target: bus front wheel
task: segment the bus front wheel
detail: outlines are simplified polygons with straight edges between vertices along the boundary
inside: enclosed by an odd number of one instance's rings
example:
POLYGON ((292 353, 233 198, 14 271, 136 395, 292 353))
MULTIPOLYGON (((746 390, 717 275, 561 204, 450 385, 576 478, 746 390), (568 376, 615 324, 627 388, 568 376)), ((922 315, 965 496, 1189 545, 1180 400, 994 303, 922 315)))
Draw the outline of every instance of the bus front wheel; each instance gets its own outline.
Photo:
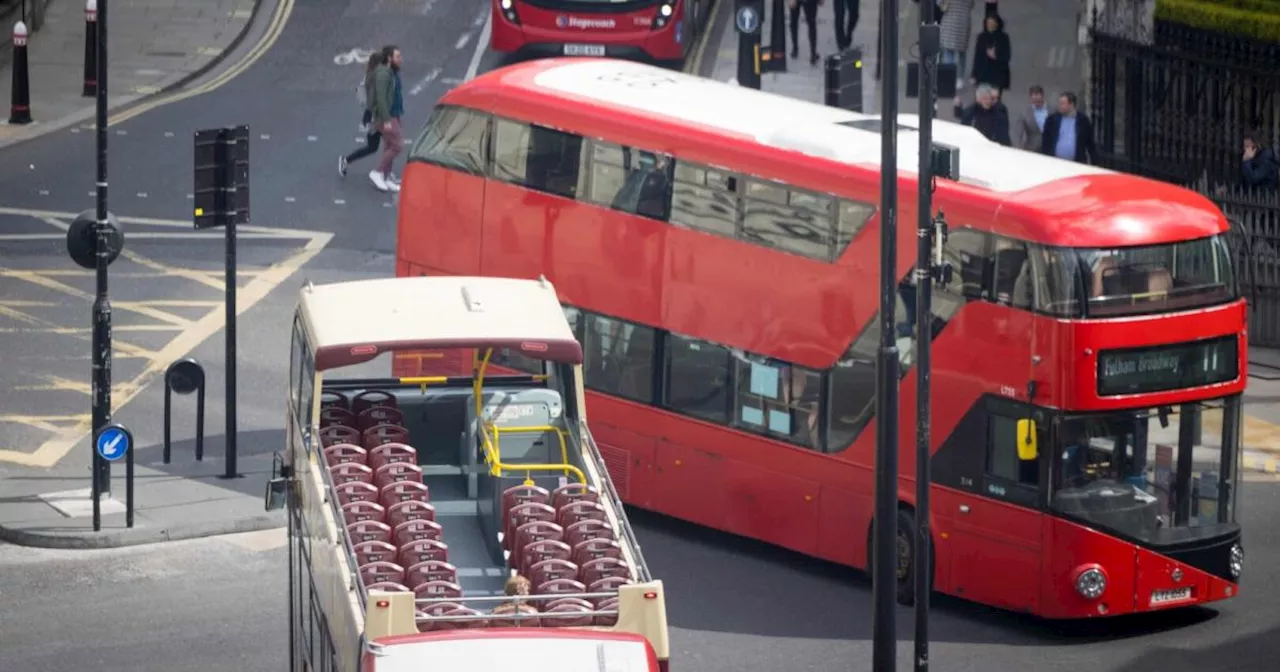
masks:
MULTIPOLYGON (((901 606, 913 606, 915 599, 915 547, 916 529, 913 510, 905 509, 897 509, 897 539, 894 556, 895 560, 896 600, 901 606)), ((868 532, 868 568, 874 577, 874 521, 868 532)), ((930 566, 935 565, 934 554, 930 548, 930 566)), ((934 582, 930 576, 930 590, 934 582)))

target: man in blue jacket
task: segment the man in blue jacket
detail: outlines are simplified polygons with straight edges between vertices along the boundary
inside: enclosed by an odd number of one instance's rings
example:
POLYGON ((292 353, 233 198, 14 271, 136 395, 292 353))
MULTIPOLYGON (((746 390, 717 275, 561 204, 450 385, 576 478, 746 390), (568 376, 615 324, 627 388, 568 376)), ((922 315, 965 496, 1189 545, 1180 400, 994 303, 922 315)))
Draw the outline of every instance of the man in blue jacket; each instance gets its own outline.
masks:
POLYGON ((392 173, 393 164, 402 149, 403 143, 401 120, 404 111, 403 88, 400 73, 402 58, 400 49, 392 44, 382 48, 386 60, 374 73, 373 126, 381 133, 383 149, 379 166, 369 174, 370 179, 380 191, 400 192, 400 184, 392 173))

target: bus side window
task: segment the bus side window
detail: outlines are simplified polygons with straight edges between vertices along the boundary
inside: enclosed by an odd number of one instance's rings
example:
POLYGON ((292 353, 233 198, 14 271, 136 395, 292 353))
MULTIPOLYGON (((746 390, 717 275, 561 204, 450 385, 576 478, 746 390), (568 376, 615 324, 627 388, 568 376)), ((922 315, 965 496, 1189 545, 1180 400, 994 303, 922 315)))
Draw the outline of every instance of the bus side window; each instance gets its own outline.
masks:
POLYGON ((732 175, 684 161, 675 161, 669 221, 673 224, 728 237, 736 237, 739 209, 739 201, 737 193, 738 179, 732 175))
POLYGON ((832 255, 834 222, 832 198, 791 189, 782 184, 763 180, 752 179, 747 182, 743 202, 743 224, 741 236, 744 240, 798 254, 810 258, 828 261, 832 255))
POLYGON ((838 204, 837 218, 834 243, 831 260, 835 261, 843 252, 875 213, 875 205, 858 201, 850 201, 841 199, 838 204))
POLYGON ((302 326, 301 317, 295 319, 291 357, 290 379, 291 383, 291 397, 299 428, 304 436, 309 433, 311 426, 311 414, 314 403, 314 388, 315 368, 302 326))
POLYGON ((694 417, 726 425, 730 422, 729 404, 731 396, 729 392, 731 377, 731 353, 724 346, 668 332, 665 344, 666 366, 665 385, 662 402, 667 407, 694 417))
POLYGON ((995 245, 993 282, 993 295, 995 302, 1004 305, 1011 305, 1018 308, 1031 309, 1033 303, 1032 290, 1033 286, 1026 243, 1001 237, 995 237, 995 245))
POLYGON ((539 126, 497 118, 494 133, 492 174, 495 178, 568 198, 576 198, 583 176, 580 171, 584 141, 579 136, 539 126))
POLYGON ((409 161, 422 161, 478 175, 484 174, 486 134, 489 116, 473 110, 449 106, 440 106, 434 110, 427 124, 426 130, 410 150, 409 161))
POLYGON ((656 335, 652 328, 627 322, 623 320, 595 315, 584 316, 584 385, 612 395, 647 403, 652 402, 652 386, 651 381, 656 335))
POLYGON ((987 297, 988 278, 992 264, 989 249, 989 236, 971 229, 956 229, 949 232, 944 247, 944 259, 952 264, 954 275, 950 283, 941 289, 968 300, 981 300, 987 297))
POLYGON ((590 154, 590 176, 588 201, 614 209, 662 221, 667 221, 671 194, 672 158, 663 154, 619 146, 601 141, 593 141, 590 154))
POLYGON ((736 358, 736 391, 734 407, 734 425, 749 431, 777 436, 811 449, 820 448, 819 421, 819 400, 822 384, 821 374, 795 365, 772 361, 764 363, 736 358))
MULTIPOLYGON (((986 471, 989 476, 1022 486, 1039 487, 1039 469, 1037 460, 1026 461, 1019 459, 1017 447, 1017 419, 991 413, 988 417, 988 433, 986 471)), ((987 487, 986 494, 994 494, 991 489, 987 487)))

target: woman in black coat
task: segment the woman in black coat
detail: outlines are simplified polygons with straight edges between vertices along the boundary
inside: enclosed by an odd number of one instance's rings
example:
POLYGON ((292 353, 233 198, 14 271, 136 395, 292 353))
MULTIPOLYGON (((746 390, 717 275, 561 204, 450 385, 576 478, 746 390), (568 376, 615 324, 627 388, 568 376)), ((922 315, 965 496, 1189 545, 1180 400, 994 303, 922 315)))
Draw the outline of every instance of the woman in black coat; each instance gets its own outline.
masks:
POLYGON ((972 78, 976 85, 986 84, 994 88, 1001 94, 1010 87, 1011 78, 1010 69, 1011 48, 1009 36, 1005 33, 1003 19, 998 15, 993 13, 986 16, 984 20, 984 30, 977 38, 973 57, 972 78))

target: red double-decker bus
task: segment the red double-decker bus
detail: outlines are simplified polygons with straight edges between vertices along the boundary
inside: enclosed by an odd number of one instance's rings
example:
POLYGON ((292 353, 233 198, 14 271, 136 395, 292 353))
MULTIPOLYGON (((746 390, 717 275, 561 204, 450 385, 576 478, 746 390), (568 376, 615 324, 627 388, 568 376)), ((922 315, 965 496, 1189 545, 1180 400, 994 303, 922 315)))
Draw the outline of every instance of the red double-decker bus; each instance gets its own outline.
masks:
POLYGON ((715 0, 493 0, 491 46, 494 51, 542 56, 603 56, 623 58, 646 58, 663 62, 683 62, 707 25, 710 7, 715 0))
MULTIPOLYGON (((632 505, 861 568, 867 567, 873 508, 881 119, 620 60, 553 59, 513 66, 475 79, 444 95, 411 151, 399 203, 399 275, 474 274, 552 279, 583 347, 591 421, 616 486, 632 505)), ((944 251, 953 273, 935 289, 930 325, 914 325, 915 116, 898 119, 900 205, 896 334, 903 364, 900 437, 914 437, 915 339, 933 339, 933 589, 975 601, 1050 618, 1098 617, 1206 603, 1235 596, 1243 561, 1242 531, 1236 520, 1242 393, 1246 385, 1246 307, 1238 292, 1223 214, 1202 196, 1179 187, 993 144, 968 127, 938 120, 933 137, 958 155, 958 180, 937 179, 934 202, 951 224, 944 251)), ((913 601, 914 441, 901 444, 899 600, 913 601)), ((418 375, 423 362, 450 367, 449 360, 398 360, 397 375, 418 375)), ((505 365, 526 370, 530 364, 509 353, 505 365)))

